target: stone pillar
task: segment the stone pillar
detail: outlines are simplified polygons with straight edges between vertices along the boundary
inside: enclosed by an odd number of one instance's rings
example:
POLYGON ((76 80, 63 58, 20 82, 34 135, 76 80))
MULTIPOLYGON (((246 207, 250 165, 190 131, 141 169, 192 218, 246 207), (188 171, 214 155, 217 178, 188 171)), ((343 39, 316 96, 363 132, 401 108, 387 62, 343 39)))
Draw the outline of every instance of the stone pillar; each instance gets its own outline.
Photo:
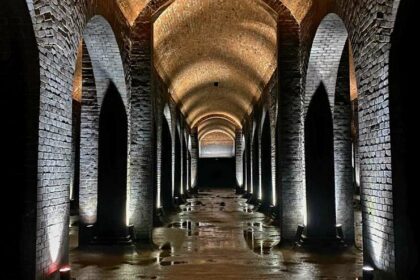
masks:
MULTIPOLYGON (((95 81, 93 70, 89 54, 85 45, 83 45, 82 56, 82 78, 83 76, 82 93, 81 120, 80 153, 80 177, 79 206, 79 215, 81 224, 80 229, 80 241, 84 244, 84 239, 83 225, 91 225, 96 223, 97 213, 97 199, 98 177, 98 149, 99 115, 100 107, 97 100, 95 81)), ((85 240, 88 241, 89 237, 85 240)))
POLYGON ((238 187, 243 188, 244 184, 243 179, 243 155, 242 130, 238 129, 235 133, 235 149, 236 169, 236 175, 238 187))
POLYGON ((345 240, 349 244, 354 243, 354 220, 353 197, 354 191, 352 173, 352 158, 351 135, 351 113, 350 90, 349 67, 349 54, 347 44, 343 52, 338 72, 336 85, 333 121, 334 125, 334 152, 335 174, 335 191, 336 213, 336 223, 342 225, 345 240))
POLYGON ((198 134, 197 129, 194 129, 191 133, 191 187, 194 188, 197 186, 197 171, 198 163, 199 151, 198 134))
POLYGON ((302 144, 303 126, 302 114, 303 110, 302 97, 302 83, 301 66, 299 54, 300 43, 299 38, 299 26, 291 19, 289 20, 284 20, 278 23, 278 63, 279 89, 278 106, 279 110, 277 126, 277 159, 278 159, 276 183, 279 198, 280 212, 280 220, 283 239, 290 240, 294 239, 296 231, 298 225, 304 222, 305 203, 303 160, 303 148, 302 144))
POLYGON ((150 240, 153 226, 153 185, 154 179, 153 168, 155 160, 155 148, 153 119, 152 80, 152 22, 143 22, 137 26, 134 35, 134 40, 131 55, 131 71, 132 75, 130 105, 131 119, 129 155, 129 223, 134 226, 137 238, 140 239, 150 240))

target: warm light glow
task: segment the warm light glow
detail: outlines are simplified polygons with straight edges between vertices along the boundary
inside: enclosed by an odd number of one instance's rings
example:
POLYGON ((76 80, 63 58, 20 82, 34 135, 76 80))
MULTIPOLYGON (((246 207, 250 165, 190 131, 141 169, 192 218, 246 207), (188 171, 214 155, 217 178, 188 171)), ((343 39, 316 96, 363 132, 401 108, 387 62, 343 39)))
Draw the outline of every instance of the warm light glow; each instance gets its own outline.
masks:
POLYGON ((63 272, 67 272, 71 271, 71 267, 68 265, 64 266, 58 271, 63 272))
POLYGON ((206 0, 184 0, 173 2, 159 17, 154 24, 154 66, 162 78, 166 83, 175 102, 179 102, 180 108, 191 128, 195 128, 204 116, 215 115, 223 115, 232 120, 240 127, 244 116, 250 113, 254 102, 260 98, 262 91, 277 67, 277 15, 261 0, 224 0, 220 1, 206 0))
POLYGON ((350 85, 350 97, 352 101, 358 98, 358 94, 357 81, 355 69, 353 53, 352 48, 350 42, 349 44, 349 65, 350 85))
POLYGON ((150 0, 117 0, 117 2, 120 8, 130 25, 133 25, 141 12, 146 6, 150 0))
POLYGON ((83 53, 82 40, 79 45, 77 55, 75 68, 73 80, 73 89, 72 98, 77 101, 80 102, 82 101, 82 83, 83 85, 82 72, 83 66, 82 61, 83 53))
POLYGON ((305 17, 310 10, 313 4, 313 0, 281 0, 285 6, 289 9, 291 13, 297 21, 298 22, 300 23, 305 17))

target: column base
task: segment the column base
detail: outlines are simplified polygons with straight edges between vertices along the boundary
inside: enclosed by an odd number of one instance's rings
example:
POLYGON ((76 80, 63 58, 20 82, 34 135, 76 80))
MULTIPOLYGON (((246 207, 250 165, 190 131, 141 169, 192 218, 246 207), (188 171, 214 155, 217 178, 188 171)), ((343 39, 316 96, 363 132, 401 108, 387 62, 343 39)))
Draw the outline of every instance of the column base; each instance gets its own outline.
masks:
POLYGON ((298 225, 296 232, 294 247, 321 248, 346 248, 347 246, 343 239, 340 235, 341 226, 337 226, 336 229, 337 233, 335 237, 333 236, 324 238, 307 236, 306 233, 306 227, 303 225, 298 225))

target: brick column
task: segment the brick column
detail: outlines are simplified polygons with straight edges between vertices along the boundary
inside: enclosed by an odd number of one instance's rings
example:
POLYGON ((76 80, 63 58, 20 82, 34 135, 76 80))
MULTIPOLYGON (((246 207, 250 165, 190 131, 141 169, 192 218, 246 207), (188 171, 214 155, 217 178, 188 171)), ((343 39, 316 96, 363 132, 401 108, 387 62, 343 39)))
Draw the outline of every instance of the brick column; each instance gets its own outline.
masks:
POLYGON ((342 224, 346 242, 350 244, 354 243, 354 219, 353 198, 354 190, 353 186, 352 169, 351 130, 351 114, 350 91, 349 66, 349 54, 347 43, 342 55, 338 73, 336 85, 333 121, 334 127, 334 151, 335 173, 335 190, 336 212, 336 220, 337 224, 342 224))
POLYGON ((243 133, 242 135, 242 130, 238 129, 235 133, 235 150, 236 170, 236 175, 238 187, 242 188, 244 184, 243 181, 243 146, 242 139, 243 133))
POLYGON ((138 24, 134 33, 133 44, 131 55, 131 70, 132 76, 130 106, 131 119, 129 155, 129 223, 134 225, 137 238, 142 239, 150 240, 153 227, 153 184, 154 180, 153 169, 155 158, 155 153, 152 98, 152 23, 148 22, 143 22, 138 24))
POLYGON ((300 31, 298 26, 294 19, 284 16, 282 20, 278 23, 278 51, 279 99, 278 106, 279 110, 277 126, 277 157, 278 161, 276 183, 279 198, 280 212, 280 220, 283 240, 294 239, 296 231, 298 225, 304 222, 304 177, 302 159, 303 159, 302 146, 302 131, 303 125, 301 117, 302 115, 302 79, 299 52, 297 51, 300 47, 299 35, 300 31))
POLYGON ((199 149, 198 137, 198 133, 196 129, 191 133, 191 187, 195 189, 197 182, 197 175, 198 159, 199 153, 198 149, 199 149))

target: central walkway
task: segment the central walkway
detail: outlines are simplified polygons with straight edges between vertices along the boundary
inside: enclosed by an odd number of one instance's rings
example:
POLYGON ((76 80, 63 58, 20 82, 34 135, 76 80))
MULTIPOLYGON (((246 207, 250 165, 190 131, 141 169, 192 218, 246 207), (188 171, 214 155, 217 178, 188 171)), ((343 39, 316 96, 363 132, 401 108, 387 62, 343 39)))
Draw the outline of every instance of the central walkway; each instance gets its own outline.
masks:
POLYGON ((79 279, 241 279, 356 279, 362 265, 362 254, 353 248, 330 252, 307 253, 307 250, 288 247, 279 249, 280 233, 277 227, 270 225, 271 221, 262 214, 252 210, 245 200, 229 189, 202 190, 195 198, 188 200, 187 204, 182 206, 182 211, 168 219, 166 226, 154 229, 153 241, 156 246, 152 248, 141 248, 131 247, 122 249, 117 247, 104 247, 86 250, 71 249, 72 277, 79 279))

